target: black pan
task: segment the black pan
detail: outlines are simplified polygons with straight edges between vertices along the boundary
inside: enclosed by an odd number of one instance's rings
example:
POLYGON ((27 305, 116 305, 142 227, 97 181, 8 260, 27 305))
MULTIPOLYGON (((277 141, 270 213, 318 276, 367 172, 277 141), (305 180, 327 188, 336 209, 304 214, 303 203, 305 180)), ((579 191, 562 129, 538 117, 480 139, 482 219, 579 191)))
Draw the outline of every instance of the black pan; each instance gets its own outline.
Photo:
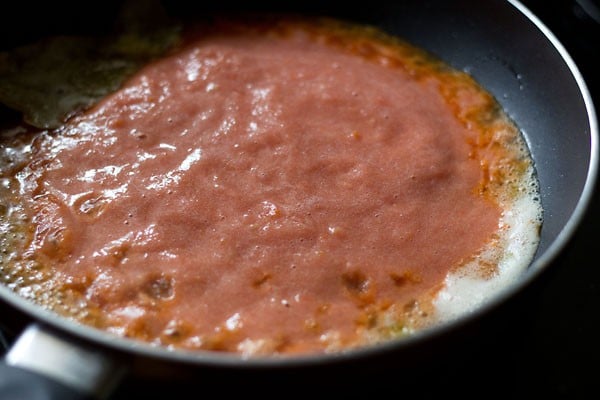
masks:
MULTIPOLYGON (((103 332, 75 324, 26 301, 4 287, 0 287, 0 300, 32 320, 9 352, 0 370, 0 393, 30 393, 13 398, 70 398, 92 392, 101 397, 109 395, 124 374, 142 377, 145 385, 152 385, 154 379, 164 382, 192 383, 191 387, 202 390, 202 383, 224 382, 226 391, 241 389, 234 384, 245 384, 255 389, 265 388, 264 396, 276 378, 299 386, 285 390, 307 394, 319 389, 313 383, 335 382, 338 393, 378 387, 376 381, 361 382, 360 375, 352 372, 358 362, 376 369, 382 362, 398 367, 397 383, 379 382, 386 388, 398 386, 397 395, 404 395, 403 388, 410 388, 411 368, 423 368, 448 354, 447 349, 458 336, 477 334, 477 322, 498 313, 501 306, 531 289, 533 283, 554 263, 576 232, 590 204, 598 168, 598 124, 591 97, 577 66, 553 34, 519 1, 415 0, 391 4, 371 1, 359 8, 330 2, 274 3, 258 2, 245 8, 251 11, 293 11, 332 16, 374 25, 426 49, 457 68, 468 72, 495 96, 525 134, 535 162, 540 182, 544 216, 540 246, 535 258, 519 283, 477 311, 456 321, 424 332, 413 337, 341 354, 296 357, 289 359, 242 359, 236 355, 168 350, 114 337, 103 332), (42 372, 33 374, 24 369, 42 372)), ((9 38, 5 46, 43 34, 70 29, 97 29, 119 2, 107 2, 90 20, 82 20, 85 10, 78 12, 49 6, 42 6, 54 18, 33 17, 37 28, 9 38)), ((227 5, 187 5, 183 2, 168 2, 169 9, 181 16, 224 9, 227 5)), ((15 29, 14 21, 1 29, 15 29)), ((489 377, 494 383, 498 377, 489 377)))

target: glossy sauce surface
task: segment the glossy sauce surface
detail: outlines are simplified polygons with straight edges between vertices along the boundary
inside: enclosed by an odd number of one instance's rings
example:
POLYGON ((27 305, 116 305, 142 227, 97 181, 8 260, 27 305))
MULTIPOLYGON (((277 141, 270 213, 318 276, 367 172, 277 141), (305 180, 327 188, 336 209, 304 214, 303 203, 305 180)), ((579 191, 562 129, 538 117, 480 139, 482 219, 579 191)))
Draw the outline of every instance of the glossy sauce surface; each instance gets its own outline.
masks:
MULTIPOLYGON (((476 258, 484 248, 497 246, 503 209, 518 190, 519 178, 529 167, 517 129, 500 113, 493 98, 464 74, 449 69, 408 46, 338 27, 294 21, 276 24, 274 28, 226 24, 215 29, 192 31, 176 51, 146 66, 122 88, 56 131, 39 133, 26 151, 29 159, 14 174, 9 192, 25 219, 23 250, 13 264, 40 273, 39 286, 13 285, 25 295, 50 289, 53 295, 37 301, 60 312, 113 333, 167 346, 237 352, 247 355, 338 350, 407 334, 428 324, 435 314, 433 301, 449 273, 476 258)), ((477 273, 492 275, 496 267, 482 262, 477 273)))

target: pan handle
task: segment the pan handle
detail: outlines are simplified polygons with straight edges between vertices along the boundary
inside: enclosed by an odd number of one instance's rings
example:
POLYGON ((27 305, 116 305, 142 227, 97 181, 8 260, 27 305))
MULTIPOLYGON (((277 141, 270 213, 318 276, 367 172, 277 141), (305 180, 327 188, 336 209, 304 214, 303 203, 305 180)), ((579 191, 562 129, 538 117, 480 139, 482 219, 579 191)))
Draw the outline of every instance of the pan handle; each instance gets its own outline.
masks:
POLYGON ((48 399, 75 400, 107 398, 125 374, 126 370, 125 364, 114 355, 64 338, 42 325, 34 324, 28 326, 15 342, 0 365, 0 399, 26 399, 37 400, 48 399))

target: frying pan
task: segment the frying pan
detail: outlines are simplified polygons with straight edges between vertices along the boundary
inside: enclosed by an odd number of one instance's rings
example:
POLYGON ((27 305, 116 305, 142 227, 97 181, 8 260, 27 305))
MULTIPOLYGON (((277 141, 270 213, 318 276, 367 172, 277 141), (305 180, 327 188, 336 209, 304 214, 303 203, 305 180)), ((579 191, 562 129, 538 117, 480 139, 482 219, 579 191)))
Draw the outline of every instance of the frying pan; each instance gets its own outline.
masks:
MULTIPOLYGON (((326 374, 327 368, 360 360, 376 359, 382 355, 395 357, 403 363, 422 357, 434 355, 445 338, 467 327, 478 319, 496 312, 499 306, 528 289, 557 258, 574 235, 590 204, 598 169, 598 124, 591 97, 577 66, 553 34, 522 4, 515 0, 454 0, 408 0, 393 4, 372 1, 360 9, 327 2, 286 3, 285 7, 267 2, 258 2, 239 11, 290 11, 326 15, 378 26, 389 33, 400 36, 436 55, 456 68, 468 72, 497 98, 509 115, 523 131, 533 156, 540 182, 544 219, 539 247, 534 259, 520 281, 474 312, 449 323, 424 331, 412 337, 338 354, 297 356, 281 359, 244 359, 231 354, 169 350, 115 337, 104 332, 76 324, 29 302, 0 285, 0 300, 23 313, 32 320, 9 351, 0 369, 0 398, 63 398, 108 397, 124 375, 133 373, 170 379, 210 379, 213 372, 250 371, 260 374, 282 370, 310 369, 326 374)), ((173 12, 188 16, 227 8, 227 2, 212 6, 167 2, 173 12)), ((55 5, 55 24, 40 24, 41 28, 26 33, 32 37, 62 25, 58 21, 81 21, 75 12, 55 5)), ((91 26, 109 13, 116 3, 106 2, 106 8, 96 13, 97 18, 86 21, 91 26)), ((70 27, 83 28, 87 24, 74 22, 70 27)))

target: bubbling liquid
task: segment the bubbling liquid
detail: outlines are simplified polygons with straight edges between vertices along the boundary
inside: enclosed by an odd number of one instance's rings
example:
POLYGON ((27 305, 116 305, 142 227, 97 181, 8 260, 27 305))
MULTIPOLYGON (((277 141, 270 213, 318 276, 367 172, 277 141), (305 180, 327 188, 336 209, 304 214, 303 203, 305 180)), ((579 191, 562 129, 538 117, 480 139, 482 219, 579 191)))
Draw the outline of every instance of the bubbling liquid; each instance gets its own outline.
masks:
POLYGON ((518 280, 533 258, 538 243, 542 212, 534 166, 521 133, 492 97, 465 73, 456 71, 415 47, 368 28, 351 27, 332 21, 283 19, 254 22, 225 21, 190 29, 176 50, 143 68, 120 89, 54 131, 30 132, 21 126, 5 132, 3 141, 1 238, 3 253, 0 275, 4 284, 25 298, 75 320, 123 336, 170 348, 234 352, 247 356, 339 351, 399 338, 472 311, 518 280))

